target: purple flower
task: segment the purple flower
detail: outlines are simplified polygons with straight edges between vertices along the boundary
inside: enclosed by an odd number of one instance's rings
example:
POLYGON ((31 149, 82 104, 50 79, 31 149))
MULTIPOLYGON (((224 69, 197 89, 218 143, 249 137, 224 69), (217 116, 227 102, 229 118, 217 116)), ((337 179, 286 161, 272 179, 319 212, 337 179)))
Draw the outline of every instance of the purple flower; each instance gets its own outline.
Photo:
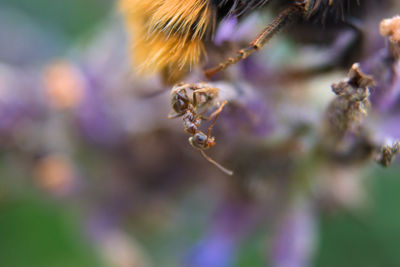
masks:
POLYGON ((25 71, 18 70, 4 65, 0 65, 0 132, 4 134, 10 134, 16 129, 37 118, 45 110, 40 91, 39 92, 40 81, 35 74, 25 71))
POLYGON ((233 16, 229 17, 220 23, 216 34, 214 39, 214 43, 218 45, 222 45, 225 41, 231 41, 233 36, 235 32, 235 28, 237 24, 237 18, 233 16))
POLYGON ((314 249, 314 241, 316 232, 315 217, 313 207, 311 207, 309 203, 298 203, 297 207, 293 207, 291 211, 285 215, 278 226, 271 248, 271 266, 276 267, 305 267, 310 266, 312 256, 314 249))
POLYGON ((247 207, 242 204, 237 205, 234 203, 227 203, 219 208, 218 212, 212 223, 209 233, 192 249, 186 262, 185 266, 196 267, 201 267, 205 266, 210 267, 226 267, 233 266, 235 258, 235 253, 239 240, 251 223, 251 215, 247 207))
POLYGON ((77 110, 77 117, 79 125, 85 136, 95 142, 103 144, 113 144, 117 142, 121 136, 120 127, 117 120, 112 117, 112 113, 109 108, 105 93, 105 89, 101 83, 101 77, 91 75, 90 71, 86 71, 84 76, 87 78, 87 85, 85 89, 83 100, 77 110))

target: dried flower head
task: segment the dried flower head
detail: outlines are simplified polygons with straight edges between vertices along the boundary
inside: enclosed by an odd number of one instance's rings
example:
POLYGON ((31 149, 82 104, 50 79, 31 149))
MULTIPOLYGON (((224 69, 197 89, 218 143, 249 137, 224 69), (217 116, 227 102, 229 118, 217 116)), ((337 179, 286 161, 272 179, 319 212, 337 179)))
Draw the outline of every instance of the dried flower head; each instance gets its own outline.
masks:
POLYGON ((333 101, 328 109, 329 125, 327 128, 328 133, 336 135, 337 140, 342 139, 346 132, 353 130, 359 125, 367 113, 367 109, 370 104, 368 99, 369 93, 369 87, 373 86, 375 83, 372 77, 362 72, 358 63, 355 63, 351 68, 346 79, 338 83, 332 84, 332 90, 337 96, 333 101))
POLYGON ((393 161, 397 155, 398 154, 400 153, 400 141, 397 141, 392 144, 393 145, 388 145, 382 146, 380 152, 377 157, 376 159, 378 163, 385 167, 388 167, 393 161))
POLYGON ((380 33, 384 36, 388 36, 391 42, 400 43, 400 16, 395 16, 395 17, 388 19, 384 19, 380 24, 380 33))
POLYGON ((400 16, 395 16, 395 17, 388 19, 383 20, 380 24, 380 33, 384 36, 388 37, 390 43, 389 46, 390 49, 392 54, 397 60, 400 59, 400 16))

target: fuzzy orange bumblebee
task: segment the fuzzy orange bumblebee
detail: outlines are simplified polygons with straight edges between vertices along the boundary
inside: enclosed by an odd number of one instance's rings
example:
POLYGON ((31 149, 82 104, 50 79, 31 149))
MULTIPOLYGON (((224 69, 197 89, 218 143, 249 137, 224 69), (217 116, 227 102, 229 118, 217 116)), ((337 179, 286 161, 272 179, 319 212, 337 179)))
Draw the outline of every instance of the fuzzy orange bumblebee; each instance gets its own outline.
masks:
POLYGON ((120 9, 124 15, 127 27, 133 39, 131 48, 134 64, 141 73, 151 73, 162 72, 165 82, 173 83, 179 80, 193 65, 198 64, 205 53, 203 40, 206 36, 211 34, 215 26, 215 15, 209 1, 199 0, 120 0, 120 9))
MULTIPOLYGON (((162 73, 165 82, 171 84, 180 80, 192 66, 197 65, 205 55, 204 41, 211 39, 217 23, 227 16, 240 16, 266 4, 271 0, 119 0, 121 10, 125 17, 126 25, 132 36, 132 57, 134 64, 141 73, 162 73)), ((229 58, 218 66, 206 71, 205 75, 209 77, 235 63, 244 59, 267 43, 283 26, 301 17, 307 19, 317 13, 325 14, 334 6, 342 8, 344 2, 356 0, 277 0, 282 2, 284 9, 272 23, 246 48, 238 51, 238 56, 229 58)))

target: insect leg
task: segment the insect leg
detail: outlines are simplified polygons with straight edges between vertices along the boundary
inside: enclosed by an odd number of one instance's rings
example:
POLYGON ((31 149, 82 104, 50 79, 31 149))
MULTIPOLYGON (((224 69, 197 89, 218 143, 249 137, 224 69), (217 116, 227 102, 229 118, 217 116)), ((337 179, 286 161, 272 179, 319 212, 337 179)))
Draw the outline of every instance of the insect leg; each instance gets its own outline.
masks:
POLYGON ((219 90, 218 88, 208 87, 207 88, 201 87, 203 88, 196 89, 194 90, 193 95, 193 103, 196 108, 198 103, 197 95, 203 94, 207 94, 212 98, 213 98, 217 97, 219 90))
POLYGON ((227 101, 224 101, 219 107, 219 108, 210 115, 208 119, 210 119, 209 120, 213 118, 212 123, 211 121, 209 128, 208 126, 207 134, 207 138, 209 138, 211 134, 212 129, 214 126, 218 118, 224 107, 227 103, 227 101))
POLYGON ((172 113, 170 114, 168 114, 168 119, 172 119, 177 118, 182 116, 182 114, 180 114, 174 113, 176 114, 172 113))
POLYGON ((204 73, 207 78, 209 78, 216 74, 217 72, 222 71, 241 60, 245 59, 251 54, 256 51, 260 49, 278 32, 288 23, 291 22, 296 15, 302 15, 304 12, 304 5, 300 4, 296 4, 289 7, 284 10, 250 43, 248 47, 245 48, 238 51, 238 55, 235 57, 229 57, 226 61, 221 63, 217 66, 207 70, 204 73))

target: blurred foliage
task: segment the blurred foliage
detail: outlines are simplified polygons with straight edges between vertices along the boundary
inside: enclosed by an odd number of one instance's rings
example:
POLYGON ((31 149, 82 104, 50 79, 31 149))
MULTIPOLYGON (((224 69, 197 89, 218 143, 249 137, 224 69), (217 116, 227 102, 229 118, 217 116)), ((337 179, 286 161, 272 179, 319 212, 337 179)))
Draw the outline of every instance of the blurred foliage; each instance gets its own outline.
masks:
POLYGON ((400 244, 400 213, 396 212, 400 198, 398 191, 400 187, 400 167, 394 167, 389 170, 383 169, 378 169, 372 174, 372 179, 368 181, 368 192, 370 197, 368 210, 356 214, 344 212, 337 214, 323 217, 321 223, 321 233, 319 249, 316 260, 316 266, 326 267, 341 266, 345 267, 356 266, 400 266, 400 255, 398 251, 400 244))
POLYGON ((17 9, 32 18, 47 30, 59 30, 63 33, 71 38, 74 38, 87 32, 91 28, 100 20, 105 17, 112 7, 113 1, 107 0, 70 0, 66 1, 58 0, 37 0, 33 1, 29 0, 2 0, 0 4, 2 8, 10 8, 17 9))
MULTIPOLYGON (((37 267, 73 267, 102 266, 100 258, 92 244, 85 235, 85 228, 77 222, 81 220, 65 207, 61 208, 36 194, 31 194, 32 189, 23 189, 18 186, 18 190, 11 192, 6 192, 1 188, 0 205, 0 266, 15 267, 24 267, 28 266, 37 267)), ((70 0, 66 1, 58 0, 1 0, 0 9, 15 10, 30 18, 44 30, 50 32, 56 31, 67 37, 69 43, 89 33, 102 18, 106 17, 112 7, 113 2, 106 0, 70 0)), ((2 183, 8 184, 6 180, 16 180, 9 176, 19 174, 2 163, 2 183)))
POLYGON ((27 198, 26 195, 24 198, 4 201, 0 201, 0 256, 1 266, 16 267, 24 267, 28 266, 37 267, 51 267, 55 266, 64 267, 102 266, 94 249, 85 237, 84 233, 84 228, 76 223, 76 218, 69 212, 65 209, 60 209, 55 205, 51 205, 49 201, 44 201, 38 197, 27 198))
MULTIPOLYGON (((86 239, 81 225, 77 224, 78 219, 62 204, 51 204, 38 195, 30 194, 30 198, 24 197, 0 202, 0 252, 1 266, 14 267, 36 266, 45 267, 59 266, 64 267, 78 267, 101 266, 100 260, 94 249, 86 239)), ((400 196, 397 191, 400 186, 399 167, 388 170, 382 169, 375 170, 368 182, 371 205, 369 209, 356 213, 340 211, 336 213, 323 216, 320 225, 321 235, 314 265, 320 267, 341 266, 345 267, 360 266, 400 266, 400 255, 397 250, 400 245, 400 214, 395 212, 400 201, 400 196)), ((145 223, 135 225, 133 233, 151 254, 154 261, 155 266, 173 266, 177 264, 174 260, 184 255, 190 245, 200 237, 210 212, 200 200, 192 195, 183 202, 178 213, 167 226, 160 228, 155 225, 150 225, 145 223), (181 218, 182 215, 193 209, 197 209, 197 216, 181 218), (180 251, 171 251, 172 247, 180 251)), ((263 266, 266 248, 265 229, 259 227, 253 233, 244 240, 237 254, 237 267, 254 266, 263 266)))

